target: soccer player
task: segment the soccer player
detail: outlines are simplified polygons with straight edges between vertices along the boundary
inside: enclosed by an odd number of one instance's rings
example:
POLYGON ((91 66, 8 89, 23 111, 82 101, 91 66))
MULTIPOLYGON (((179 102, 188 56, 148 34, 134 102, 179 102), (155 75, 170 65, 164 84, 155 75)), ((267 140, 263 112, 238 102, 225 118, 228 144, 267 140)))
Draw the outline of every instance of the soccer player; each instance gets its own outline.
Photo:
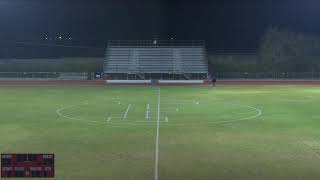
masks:
POLYGON ((212 78, 212 84, 214 88, 216 85, 216 77, 214 75, 212 78))

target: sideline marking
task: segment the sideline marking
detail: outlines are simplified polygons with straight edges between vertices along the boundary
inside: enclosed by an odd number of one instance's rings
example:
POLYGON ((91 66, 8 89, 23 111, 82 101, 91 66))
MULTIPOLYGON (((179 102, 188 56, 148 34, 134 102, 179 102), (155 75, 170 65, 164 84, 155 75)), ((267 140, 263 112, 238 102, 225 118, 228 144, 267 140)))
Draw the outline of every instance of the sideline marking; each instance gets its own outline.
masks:
POLYGON ((127 115, 131 106, 131 104, 129 104, 123 118, 124 119, 128 118, 127 117, 127 115))
POLYGON ((155 173, 154 180, 158 180, 158 170, 159 148, 159 135, 160 119, 160 87, 158 87, 158 105, 157 118, 157 122, 156 139, 156 144, 155 161, 155 173))

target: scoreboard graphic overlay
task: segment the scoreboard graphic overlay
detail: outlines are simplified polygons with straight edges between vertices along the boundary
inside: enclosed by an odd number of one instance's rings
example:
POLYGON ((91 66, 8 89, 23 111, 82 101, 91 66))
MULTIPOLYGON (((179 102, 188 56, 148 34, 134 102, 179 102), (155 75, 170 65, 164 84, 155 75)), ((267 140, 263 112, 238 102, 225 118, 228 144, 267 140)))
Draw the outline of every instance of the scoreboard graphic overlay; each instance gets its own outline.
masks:
POLYGON ((22 177, 26 177, 33 178, 31 177, 46 178, 53 178, 54 176, 54 154, 1 154, 1 176, 2 178, 6 178, 13 177, 11 178, 22 177))

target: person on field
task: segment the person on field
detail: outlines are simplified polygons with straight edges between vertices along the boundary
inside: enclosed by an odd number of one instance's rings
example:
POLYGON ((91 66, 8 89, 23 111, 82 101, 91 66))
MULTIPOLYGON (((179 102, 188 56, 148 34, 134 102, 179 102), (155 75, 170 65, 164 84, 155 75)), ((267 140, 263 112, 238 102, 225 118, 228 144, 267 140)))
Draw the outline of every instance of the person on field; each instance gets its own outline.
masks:
POLYGON ((216 77, 214 75, 212 78, 212 84, 215 88, 216 84, 216 77))

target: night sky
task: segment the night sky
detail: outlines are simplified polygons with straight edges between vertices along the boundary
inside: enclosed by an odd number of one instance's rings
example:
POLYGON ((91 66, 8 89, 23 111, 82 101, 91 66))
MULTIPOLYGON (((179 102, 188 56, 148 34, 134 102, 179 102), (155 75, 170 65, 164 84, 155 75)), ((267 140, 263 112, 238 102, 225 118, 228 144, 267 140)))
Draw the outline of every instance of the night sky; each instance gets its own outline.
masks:
POLYGON ((172 35, 175 39, 184 40, 200 39, 206 40, 209 48, 225 51, 246 51, 256 49, 260 38, 267 27, 277 26, 299 32, 315 34, 320 34, 320 2, 315 0, 246 0, 125 0, 59 0, 0 0, 0 36, 1 42, 35 41, 42 41, 46 36, 53 37, 60 35, 67 37, 72 37, 72 43, 76 45, 89 45, 103 47, 108 40, 121 39, 126 40, 151 39, 156 35, 161 39, 169 39, 172 35))

